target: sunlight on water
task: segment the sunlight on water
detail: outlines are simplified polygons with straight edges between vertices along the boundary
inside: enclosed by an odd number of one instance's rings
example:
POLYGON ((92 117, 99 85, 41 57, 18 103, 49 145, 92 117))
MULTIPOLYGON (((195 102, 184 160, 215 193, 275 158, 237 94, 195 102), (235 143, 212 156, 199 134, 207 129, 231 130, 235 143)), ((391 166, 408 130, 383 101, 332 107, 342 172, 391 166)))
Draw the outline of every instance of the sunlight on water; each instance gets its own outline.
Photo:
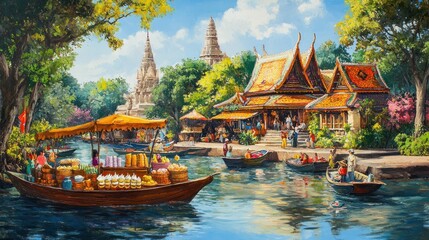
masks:
MULTIPOLYGON (((216 172, 221 173, 213 182, 202 190, 190 204, 108 208, 79 208, 63 206, 20 197, 15 189, 0 193, 0 239, 15 238, 17 237, 35 239, 46 238, 83 238, 87 239, 100 238, 128 238, 213 239, 390 239, 422 239, 429 235, 429 180, 397 181, 387 181, 387 185, 373 195, 357 197, 337 195, 326 182, 323 175, 308 175, 292 172, 282 163, 269 163, 262 167, 243 170, 228 170, 220 158, 186 156, 181 158, 180 163, 189 166, 190 179, 216 172), (333 200, 340 200, 346 204, 342 209, 333 209, 328 206, 333 200)), ((85 143, 72 143, 79 149, 74 156, 86 163, 90 163, 90 145, 85 143)), ((101 159, 107 155, 115 154, 108 145, 101 145, 101 159)))

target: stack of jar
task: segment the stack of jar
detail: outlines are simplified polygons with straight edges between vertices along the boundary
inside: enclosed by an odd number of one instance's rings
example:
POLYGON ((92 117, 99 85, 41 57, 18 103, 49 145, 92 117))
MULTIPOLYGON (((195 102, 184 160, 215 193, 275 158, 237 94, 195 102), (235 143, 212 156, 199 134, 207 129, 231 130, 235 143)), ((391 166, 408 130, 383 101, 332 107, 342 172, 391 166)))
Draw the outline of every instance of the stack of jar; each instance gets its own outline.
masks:
POLYGON ((148 159, 146 155, 146 154, 141 153, 139 154, 132 154, 128 153, 130 154, 126 154, 125 161, 125 167, 137 167, 141 168, 145 167, 149 167, 148 159))
POLYGON ((122 167, 122 158, 118 158, 117 156, 107 156, 105 160, 105 165, 103 166, 108 167, 112 167, 114 168, 118 167, 122 167))

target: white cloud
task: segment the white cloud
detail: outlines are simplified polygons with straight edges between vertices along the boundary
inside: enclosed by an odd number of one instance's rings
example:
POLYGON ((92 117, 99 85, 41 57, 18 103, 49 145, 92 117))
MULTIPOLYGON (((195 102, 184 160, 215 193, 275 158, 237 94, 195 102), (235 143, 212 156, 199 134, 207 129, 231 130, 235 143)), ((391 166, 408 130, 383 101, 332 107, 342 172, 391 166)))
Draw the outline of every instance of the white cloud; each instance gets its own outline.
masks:
MULTIPOLYGON (((268 38, 274 34, 282 34, 286 35, 290 33, 290 30, 296 28, 291 23, 276 23, 280 11, 279 0, 266 0, 262 1, 256 0, 237 0, 237 6, 229 9, 225 11, 220 21, 216 21, 219 41, 222 44, 230 42, 239 37, 242 36, 248 35, 257 39, 260 40, 268 38)), ((208 21, 201 22, 207 26, 208 21)))
POLYGON ((311 0, 303 2, 298 6, 298 10, 304 17, 304 24, 309 25, 314 18, 317 17, 322 17, 324 14, 326 10, 325 11, 325 6, 323 2, 323 0, 311 0))
POLYGON ((179 40, 183 40, 187 38, 188 37, 188 33, 189 33, 188 29, 184 28, 182 28, 178 30, 174 36, 174 39, 179 40))

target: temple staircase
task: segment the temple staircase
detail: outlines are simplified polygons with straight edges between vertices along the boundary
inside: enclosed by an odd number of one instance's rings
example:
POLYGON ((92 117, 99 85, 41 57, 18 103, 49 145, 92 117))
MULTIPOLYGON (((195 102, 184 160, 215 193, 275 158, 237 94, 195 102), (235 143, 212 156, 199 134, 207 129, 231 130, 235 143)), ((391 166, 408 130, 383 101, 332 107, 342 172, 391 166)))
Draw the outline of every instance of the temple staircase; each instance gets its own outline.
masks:
MULTIPOLYGON (((274 130, 267 130, 266 135, 263 137, 261 139, 256 145, 265 146, 277 146, 277 147, 281 146, 282 141, 280 131, 274 130)), ((306 147, 306 145, 305 140, 309 138, 309 134, 308 131, 299 131, 298 136, 298 147, 306 147)), ((288 141, 288 147, 290 147, 292 143, 291 141, 288 141)))

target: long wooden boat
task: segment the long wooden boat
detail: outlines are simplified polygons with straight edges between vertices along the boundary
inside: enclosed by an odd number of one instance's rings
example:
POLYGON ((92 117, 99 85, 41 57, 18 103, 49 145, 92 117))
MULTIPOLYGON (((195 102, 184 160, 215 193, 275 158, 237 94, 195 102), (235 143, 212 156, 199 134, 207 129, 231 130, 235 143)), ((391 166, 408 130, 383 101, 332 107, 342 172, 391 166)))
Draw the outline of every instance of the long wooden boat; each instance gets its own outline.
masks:
POLYGON ((139 149, 144 149, 148 147, 149 145, 149 143, 136 143, 130 142, 129 145, 130 145, 134 148, 139 149))
POLYGON ((175 141, 172 141, 168 143, 163 147, 163 149, 165 152, 170 151, 172 151, 173 150, 175 141))
POLYGON ((60 149, 58 150, 54 149, 54 151, 58 157, 62 157, 69 156, 73 155, 74 153, 77 149, 78 148, 72 148, 68 149, 60 149))
MULTIPOLYGON (((142 153, 148 155, 150 154, 150 151, 130 149, 123 149, 113 148, 113 149, 116 153, 120 155, 124 155, 130 153, 137 154, 142 153)), ((176 151, 158 152, 154 152, 154 154, 159 154, 162 156, 169 157, 173 157, 177 155, 179 156, 183 156, 187 154, 188 152, 188 150, 186 149, 184 150, 176 151)))
POLYGON ((368 176, 362 173, 356 171, 354 172, 355 176, 355 181, 351 182, 339 182, 340 176, 338 173, 338 169, 336 168, 332 169, 327 167, 326 172, 326 177, 328 181, 333 188, 336 192, 342 194, 346 194, 363 195, 372 193, 379 189, 382 185, 386 185, 383 182, 376 180, 369 182, 368 180, 368 176))
POLYGON ((210 150, 209 148, 199 147, 191 147, 187 148, 188 152, 187 154, 189 155, 193 155, 206 156, 210 150))
POLYGON ((286 161, 287 166, 292 169, 299 172, 310 172, 314 173, 319 172, 325 172, 329 164, 329 162, 325 161, 318 161, 311 163, 305 164, 301 164, 301 160, 299 159, 292 158, 287 160, 286 161))
POLYGON ((7 172, 13 184, 22 196, 44 200, 55 203, 76 206, 110 206, 133 205, 156 204, 182 202, 187 203, 191 201, 201 189, 213 181, 213 176, 217 174, 213 174, 205 177, 185 182, 139 189, 121 190, 100 190, 88 191, 66 190, 61 188, 46 186, 24 180, 24 174, 13 172, 7 172))
POLYGON ((241 168, 250 167, 261 166, 264 162, 266 159, 268 155, 268 151, 266 150, 258 150, 260 151, 255 151, 250 154, 262 154, 262 156, 255 158, 235 157, 224 157, 222 158, 228 168, 241 168))

